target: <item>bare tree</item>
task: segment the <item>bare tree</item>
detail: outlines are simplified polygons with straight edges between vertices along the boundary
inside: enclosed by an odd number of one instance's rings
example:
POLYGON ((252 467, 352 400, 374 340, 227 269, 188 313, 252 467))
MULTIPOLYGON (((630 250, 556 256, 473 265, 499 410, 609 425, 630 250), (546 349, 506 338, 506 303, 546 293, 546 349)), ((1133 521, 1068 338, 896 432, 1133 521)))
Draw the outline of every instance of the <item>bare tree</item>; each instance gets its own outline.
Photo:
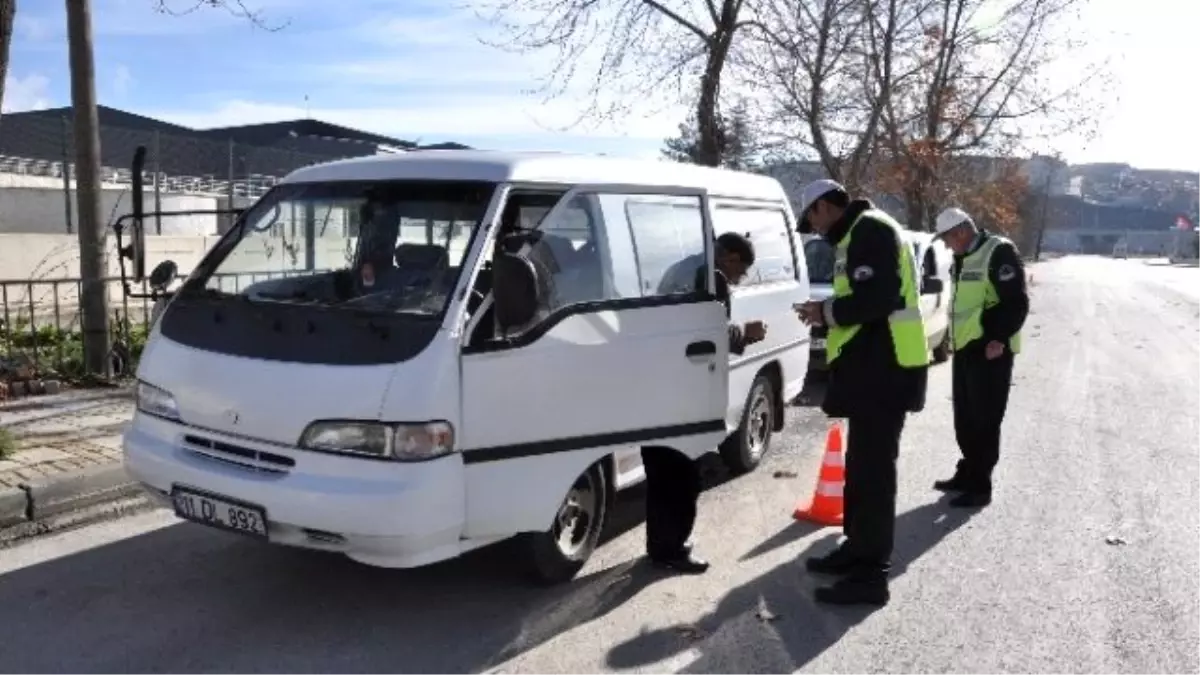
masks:
POLYGON ((556 66, 546 75, 544 91, 552 97, 562 94, 570 83, 586 77, 591 106, 576 123, 587 118, 611 119, 671 89, 694 102, 698 134, 697 161, 714 167, 721 163, 720 107, 722 82, 739 35, 753 23, 744 0, 479 0, 475 5, 479 13, 502 32, 502 39, 486 41, 494 46, 522 53, 550 51, 556 54, 556 66))
POLYGON ((289 22, 277 23, 268 22, 262 10, 251 7, 243 0, 181 0, 177 2, 173 0, 153 0, 155 11, 174 16, 185 16, 203 9, 222 9, 239 18, 245 19, 255 27, 274 32, 286 27, 289 22))
POLYGON ((1063 133, 1094 117, 1094 111, 1075 105, 1092 80, 1107 72, 1102 68, 1094 69, 1078 81, 1053 89, 1044 82, 1047 70, 1069 45, 1056 30, 1067 23, 1080 0, 936 0, 919 15, 923 44, 900 60, 912 74, 901 81, 892 79, 883 113, 880 137, 888 166, 886 182, 905 199, 909 226, 925 230, 932 224, 936 211, 990 180, 1012 181, 1012 166, 995 158, 1023 154, 1022 148, 1033 136, 1063 133))

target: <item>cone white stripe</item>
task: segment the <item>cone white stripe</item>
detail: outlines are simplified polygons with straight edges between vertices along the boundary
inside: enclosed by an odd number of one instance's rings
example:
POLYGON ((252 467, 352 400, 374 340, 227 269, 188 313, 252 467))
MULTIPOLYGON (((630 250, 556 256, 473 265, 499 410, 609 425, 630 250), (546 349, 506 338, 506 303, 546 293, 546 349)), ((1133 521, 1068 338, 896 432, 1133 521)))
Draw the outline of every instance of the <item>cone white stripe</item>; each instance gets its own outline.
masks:
POLYGON ((816 493, 822 496, 829 497, 843 497, 843 484, 821 481, 817 484, 816 493))
POLYGON ((824 465, 835 467, 845 467, 844 458, 840 452, 827 452, 825 456, 824 465))

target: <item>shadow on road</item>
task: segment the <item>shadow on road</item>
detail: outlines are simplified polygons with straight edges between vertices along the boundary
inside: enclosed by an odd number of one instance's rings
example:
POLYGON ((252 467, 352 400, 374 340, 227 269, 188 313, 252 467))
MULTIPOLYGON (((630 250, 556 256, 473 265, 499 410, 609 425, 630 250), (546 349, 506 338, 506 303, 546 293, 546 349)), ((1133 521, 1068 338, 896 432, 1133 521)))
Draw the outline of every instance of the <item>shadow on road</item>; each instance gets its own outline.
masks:
MULTIPOLYGON (((336 555, 277 547, 191 525, 178 524, 0 575, 0 672, 480 672, 531 649, 570 629, 605 615, 663 576, 638 559, 588 574, 560 587, 544 588, 528 584, 513 542, 504 542, 437 565, 409 570, 385 570, 363 566, 336 555)), ((644 486, 625 491, 611 510, 602 543, 629 531, 644 520, 644 486)), ((706 458, 700 462, 706 490, 730 479, 719 459, 706 458)))
MULTIPOLYGON (((871 614, 871 609, 833 608, 816 605, 811 598, 813 587, 830 580, 808 575, 798 563, 786 563, 729 592, 715 610, 693 625, 678 625, 645 633, 611 649, 606 662, 610 667, 624 669, 641 667, 661 662, 695 648, 700 653, 681 671, 692 673, 764 672, 795 672, 837 642, 848 630, 871 614)), ((972 513, 949 509, 945 498, 897 516, 893 578, 904 574, 910 564, 968 521, 972 513)), ((788 544, 812 532, 810 527, 796 522, 743 556, 747 559, 788 544)), ((839 533, 833 532, 812 544, 801 558, 825 553, 836 545, 839 533)))

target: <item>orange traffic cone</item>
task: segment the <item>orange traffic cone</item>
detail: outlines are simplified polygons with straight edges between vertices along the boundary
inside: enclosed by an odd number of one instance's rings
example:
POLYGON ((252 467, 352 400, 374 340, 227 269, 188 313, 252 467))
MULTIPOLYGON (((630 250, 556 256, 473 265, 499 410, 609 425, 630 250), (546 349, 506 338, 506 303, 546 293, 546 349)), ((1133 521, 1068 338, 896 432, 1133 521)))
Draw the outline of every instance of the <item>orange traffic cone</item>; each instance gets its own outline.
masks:
POLYGON ((806 520, 817 524, 833 526, 842 525, 844 509, 843 500, 844 477, 843 444, 840 424, 834 423, 828 432, 825 452, 813 497, 807 508, 798 505, 792 516, 797 520, 806 520))

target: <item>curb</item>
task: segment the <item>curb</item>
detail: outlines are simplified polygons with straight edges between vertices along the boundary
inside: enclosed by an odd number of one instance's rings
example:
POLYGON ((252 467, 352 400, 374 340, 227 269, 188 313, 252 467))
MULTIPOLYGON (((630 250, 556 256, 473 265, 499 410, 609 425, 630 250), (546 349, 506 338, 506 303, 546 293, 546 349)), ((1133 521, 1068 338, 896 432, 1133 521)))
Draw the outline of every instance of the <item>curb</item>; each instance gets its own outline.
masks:
POLYGON ((0 529, 26 521, 28 513, 28 494, 25 490, 19 488, 0 488, 0 529))
MULTIPOLYGON (((120 462, 111 465, 89 468, 47 479, 20 485, 20 489, 25 495, 24 520, 34 521, 133 495, 140 491, 138 484, 129 477, 120 462)), ((0 514, 0 525, 5 519, 0 514)))

